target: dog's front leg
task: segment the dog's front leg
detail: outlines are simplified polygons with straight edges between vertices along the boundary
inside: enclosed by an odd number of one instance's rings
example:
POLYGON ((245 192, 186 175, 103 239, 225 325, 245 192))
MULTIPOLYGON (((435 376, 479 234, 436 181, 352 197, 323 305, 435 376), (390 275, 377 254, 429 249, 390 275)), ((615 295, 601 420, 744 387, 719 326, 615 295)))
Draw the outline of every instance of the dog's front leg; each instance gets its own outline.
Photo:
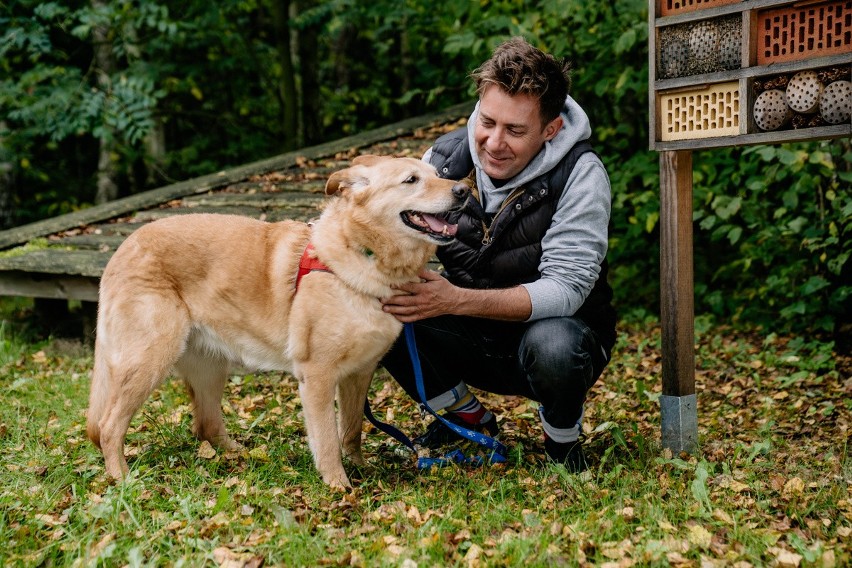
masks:
POLYGON ((342 465, 341 453, 335 417, 334 406, 336 377, 330 372, 314 367, 306 366, 308 368, 298 369, 296 375, 299 380, 299 390, 302 403, 309 446, 317 468, 324 482, 333 488, 349 488, 351 485, 342 465))
POLYGON ((362 466, 366 464, 361 451, 362 431, 364 404, 373 373, 371 369, 342 378, 338 385, 339 428, 343 454, 357 465, 362 466))

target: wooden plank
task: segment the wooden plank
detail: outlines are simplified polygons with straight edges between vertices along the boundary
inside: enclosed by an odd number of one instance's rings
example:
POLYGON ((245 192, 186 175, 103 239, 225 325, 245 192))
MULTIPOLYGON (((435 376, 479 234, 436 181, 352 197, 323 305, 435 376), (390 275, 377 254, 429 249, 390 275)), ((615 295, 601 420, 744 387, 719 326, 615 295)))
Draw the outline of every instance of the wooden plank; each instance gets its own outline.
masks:
MULTIPOLYGON (((808 60, 779 63, 766 66, 756 66, 724 71, 659 80, 652 83, 652 90, 660 91, 686 88, 692 86, 735 80, 780 75, 794 73, 798 71, 846 65, 852 62, 852 53, 815 58, 808 60)), ((747 41, 753 41, 750 33, 747 41)), ((751 50, 751 46, 746 46, 751 50)))
POLYGON ((124 222, 108 223, 95 226, 94 230, 95 234, 111 236, 122 236, 126 237, 137 229, 146 223, 129 222, 124 222))
MULTIPOLYGON (((249 192, 256 193, 301 193, 324 194, 327 175, 320 178, 297 181, 271 181, 259 180, 247 181, 229 185, 224 193, 237 193, 248 194, 249 192)), ((334 171, 340 168, 325 168, 334 171)), ((317 170, 311 169, 311 174, 317 170)))
POLYGON ((852 124, 773 131, 722 137, 699 139, 656 142, 652 149, 660 151, 672 151, 705 149, 723 147, 730 147, 754 144, 769 144, 850 137, 852 133, 852 124))
POLYGON ((306 207, 317 206, 324 201, 325 196, 302 193, 259 193, 249 194, 221 192, 188 197, 184 199, 183 203, 194 206, 250 206, 264 209, 275 207, 306 207))
POLYGON ((659 110, 659 98, 656 94, 655 89, 655 82, 657 74, 656 60, 657 58, 657 45, 659 37, 659 31, 654 26, 654 22, 660 6, 660 0, 649 0, 649 37, 648 64, 649 72, 648 76, 649 88, 649 95, 648 99, 649 111, 649 149, 654 149, 657 138, 657 135, 660 131, 659 110))
POLYGON ((474 102, 466 102, 449 107, 441 111, 405 120, 383 127, 252 163, 177 183, 64 215, 32 223, 0 232, 0 250, 25 243, 31 239, 106 220, 160 204, 171 200, 205 192, 247 179, 252 176, 293 167, 305 159, 315 159, 353 150, 382 141, 402 136, 417 129, 467 116, 473 110, 474 102))
POLYGON ((690 151, 661 152, 660 157, 661 214, 660 221, 661 314, 663 395, 675 396, 695 394, 693 257, 692 208, 692 155, 690 151))
POLYGON ((0 271, 19 271, 48 274, 56 274, 95 277, 100 277, 112 253, 96 251, 52 249, 48 248, 39 250, 23 251, 19 254, 0 256, 0 271))
POLYGON ((99 278, 93 277, 53 275, 14 271, 0 271, 0 296, 16 296, 59 299, 78 300, 86 302, 97 302, 98 296, 99 278))
POLYGON ((81 234, 64 237, 56 241, 51 240, 51 244, 55 244, 61 246, 67 246, 78 249, 89 250, 94 250, 103 252, 114 251, 125 240, 126 236, 96 234, 81 234))
POLYGON ((659 27, 712 18, 733 14, 744 10, 753 9, 761 9, 779 6, 801 2, 801 0, 744 0, 743 2, 715 7, 697 10, 690 12, 668 16, 663 16, 656 19, 655 25, 659 27))

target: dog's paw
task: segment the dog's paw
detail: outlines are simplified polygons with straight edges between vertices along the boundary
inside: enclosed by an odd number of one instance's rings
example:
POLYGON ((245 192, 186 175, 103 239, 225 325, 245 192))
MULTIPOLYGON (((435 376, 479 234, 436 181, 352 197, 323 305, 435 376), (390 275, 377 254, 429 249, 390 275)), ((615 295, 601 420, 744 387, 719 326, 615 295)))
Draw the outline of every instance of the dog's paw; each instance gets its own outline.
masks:
POLYGON ((344 474, 335 476, 330 475, 328 476, 323 476, 323 482, 327 485, 332 489, 336 491, 346 491, 352 488, 352 486, 348 478, 345 473, 344 474))
POLYGON ((226 442, 220 447, 227 452, 241 452, 246 450, 245 446, 242 444, 229 438, 226 442))
POLYGON ((367 467, 367 463, 360 451, 356 453, 355 452, 345 455, 346 459, 354 465, 358 467, 367 467))

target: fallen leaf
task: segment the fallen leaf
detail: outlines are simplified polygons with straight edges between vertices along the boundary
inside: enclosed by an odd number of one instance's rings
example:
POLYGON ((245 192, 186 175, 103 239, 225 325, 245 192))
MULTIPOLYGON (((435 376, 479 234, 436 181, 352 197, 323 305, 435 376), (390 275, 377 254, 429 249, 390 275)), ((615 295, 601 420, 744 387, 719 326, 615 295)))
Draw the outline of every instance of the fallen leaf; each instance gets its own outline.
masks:
POLYGON ((796 496, 803 494, 805 487, 803 480, 797 477, 793 477, 786 482, 782 490, 782 497, 788 500, 796 496))
POLYGON ((255 555, 249 552, 243 553, 236 552, 226 547, 219 547, 213 550, 214 559, 221 568, 257 568, 263 565, 263 557, 255 555))
POLYGON ((213 459, 216 455, 216 450, 212 446, 209 441, 204 440, 199 447, 197 454, 198 457, 204 459, 213 459))
POLYGON ((270 461, 267 451, 266 445, 259 446, 261 447, 254 448, 249 451, 249 456, 253 459, 260 461, 266 462, 270 461))
POLYGON ((483 549, 476 544, 472 544, 465 555, 463 559, 466 566, 470 568, 475 568, 483 564, 481 558, 483 555, 483 549))
POLYGON ((718 508, 713 511, 713 518, 719 521, 729 525, 734 525, 734 522, 731 516, 725 511, 718 508))
POLYGON ((703 549, 708 549, 712 542, 712 534, 702 526, 698 525, 693 525, 689 527, 687 538, 689 542, 703 549))
POLYGON ((767 550, 775 557, 775 565, 781 568, 798 568, 800 565, 803 558, 802 556, 788 550, 776 547, 771 547, 767 550))

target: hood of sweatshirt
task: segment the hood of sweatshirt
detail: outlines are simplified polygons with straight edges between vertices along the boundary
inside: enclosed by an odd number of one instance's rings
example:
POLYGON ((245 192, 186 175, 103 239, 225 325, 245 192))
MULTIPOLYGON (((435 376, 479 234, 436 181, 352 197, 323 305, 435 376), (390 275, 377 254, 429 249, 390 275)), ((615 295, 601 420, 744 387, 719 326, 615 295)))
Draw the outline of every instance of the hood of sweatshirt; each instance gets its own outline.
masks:
POLYGON ((526 167, 516 176, 506 181, 497 187, 490 178, 483 172, 481 163, 477 154, 474 134, 480 103, 477 103, 468 121, 468 139, 471 153, 477 174, 477 185, 482 203, 488 213, 495 213, 507 196, 515 189, 522 186, 531 180, 551 170, 571 149, 575 144, 591 137, 591 128, 588 116, 575 100, 568 96, 561 114, 563 126, 554 138, 546 142, 541 150, 526 167))

